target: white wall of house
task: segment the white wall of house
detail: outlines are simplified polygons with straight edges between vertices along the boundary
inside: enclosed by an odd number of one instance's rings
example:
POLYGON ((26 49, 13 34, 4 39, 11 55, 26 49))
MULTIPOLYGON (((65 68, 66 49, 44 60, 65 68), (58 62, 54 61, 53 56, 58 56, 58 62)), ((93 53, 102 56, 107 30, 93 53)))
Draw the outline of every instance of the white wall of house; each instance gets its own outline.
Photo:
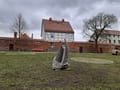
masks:
POLYGON ((104 43, 110 44, 114 44, 119 45, 120 43, 120 35, 108 35, 110 34, 103 36, 105 37, 100 37, 99 40, 99 42, 104 43))
POLYGON ((67 42, 71 42, 74 41, 74 33, 65 33, 51 32, 44 32, 44 29, 43 31, 43 36, 42 36, 44 40, 49 41, 56 42, 60 41, 64 41, 65 38, 67 42))
POLYGON ((44 35, 45 31, 44 33, 44 27, 42 25, 41 32, 41 38, 44 39, 45 38, 44 35))

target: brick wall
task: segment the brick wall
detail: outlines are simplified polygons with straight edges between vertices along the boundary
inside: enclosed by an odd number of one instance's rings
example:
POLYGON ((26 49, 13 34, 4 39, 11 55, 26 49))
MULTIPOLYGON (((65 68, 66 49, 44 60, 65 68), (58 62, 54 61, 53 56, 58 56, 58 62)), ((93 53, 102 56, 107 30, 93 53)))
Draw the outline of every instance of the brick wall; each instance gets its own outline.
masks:
MULTIPOLYGON (((22 39, 6 38, 0 38, 0 50, 14 50, 18 51, 16 50, 25 51, 30 51, 35 48, 41 48, 47 51, 52 51, 56 50, 54 51, 58 50, 59 46, 63 44, 63 42, 49 42, 41 40, 33 39, 28 40, 26 39, 22 39)), ((95 52, 95 48, 94 43, 90 42, 68 42, 69 51, 74 52, 89 53, 93 53, 95 52)), ((120 48, 120 45, 114 46, 116 45, 108 44, 99 44, 99 52, 104 53, 111 52, 113 48, 114 49, 116 47, 120 48)))

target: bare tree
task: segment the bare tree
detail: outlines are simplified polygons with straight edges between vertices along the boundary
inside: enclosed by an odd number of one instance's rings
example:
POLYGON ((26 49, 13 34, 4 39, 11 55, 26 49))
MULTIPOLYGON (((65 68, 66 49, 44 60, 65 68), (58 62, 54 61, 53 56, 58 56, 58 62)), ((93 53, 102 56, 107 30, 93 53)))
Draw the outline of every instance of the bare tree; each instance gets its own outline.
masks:
POLYGON ((21 13, 19 13, 16 17, 14 23, 12 24, 10 28, 13 32, 17 32, 20 39, 21 34, 25 32, 26 27, 26 23, 21 13))
POLYGON ((98 53, 99 52, 98 47, 98 40, 101 35, 102 35, 103 31, 107 28, 111 28, 112 25, 116 22, 117 22, 117 17, 112 14, 108 14, 100 13, 99 14, 90 19, 89 19, 84 22, 83 31, 84 34, 89 37, 92 38, 95 43, 96 52, 98 53))

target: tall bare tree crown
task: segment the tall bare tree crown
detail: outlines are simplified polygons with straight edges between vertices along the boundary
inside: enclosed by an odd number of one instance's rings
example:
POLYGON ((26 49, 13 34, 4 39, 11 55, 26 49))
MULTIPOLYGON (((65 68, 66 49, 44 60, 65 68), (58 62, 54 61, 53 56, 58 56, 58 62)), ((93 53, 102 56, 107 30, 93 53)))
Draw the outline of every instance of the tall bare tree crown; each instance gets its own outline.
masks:
POLYGON ((117 22, 117 17, 112 14, 108 14, 100 13, 90 19, 86 20, 84 23, 83 27, 83 31, 84 35, 85 35, 91 38, 91 36, 97 45, 98 39, 102 34, 105 29, 110 28, 111 28, 112 25, 117 22))
POLYGON ((13 32, 17 32, 19 36, 20 39, 20 35, 25 32, 26 27, 26 23, 21 13, 19 13, 16 17, 14 22, 13 23, 10 28, 13 32))

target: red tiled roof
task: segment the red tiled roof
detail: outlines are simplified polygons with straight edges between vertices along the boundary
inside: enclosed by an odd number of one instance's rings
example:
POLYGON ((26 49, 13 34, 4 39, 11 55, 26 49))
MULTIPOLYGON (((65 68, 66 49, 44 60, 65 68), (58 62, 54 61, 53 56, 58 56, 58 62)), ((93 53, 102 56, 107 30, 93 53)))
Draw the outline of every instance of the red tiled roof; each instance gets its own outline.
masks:
POLYGON ((104 32, 104 34, 115 35, 120 35, 120 31, 112 30, 104 30, 103 34, 104 32))
POLYGON ((20 39, 31 39, 28 35, 24 33, 25 34, 21 34, 20 39))
POLYGON ((0 39, 9 40, 13 40, 13 38, 11 37, 0 37, 0 39))
POLYGON ((50 18, 49 20, 45 19, 42 20, 44 29, 46 32, 61 32, 70 33, 74 33, 74 32, 69 22, 62 20, 61 21, 53 20, 50 18))

